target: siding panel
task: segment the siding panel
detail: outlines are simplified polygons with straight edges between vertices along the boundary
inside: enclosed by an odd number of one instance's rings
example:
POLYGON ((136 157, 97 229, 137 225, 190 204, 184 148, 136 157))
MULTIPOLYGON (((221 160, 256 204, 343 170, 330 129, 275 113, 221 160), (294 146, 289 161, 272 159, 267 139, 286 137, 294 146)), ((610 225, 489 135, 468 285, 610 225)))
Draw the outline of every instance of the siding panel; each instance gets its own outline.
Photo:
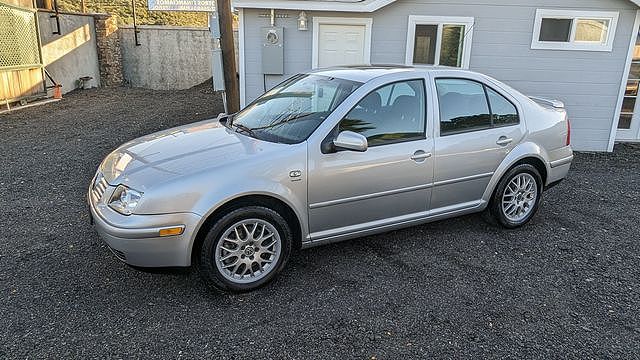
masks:
MULTIPOLYGON (((404 63, 408 15, 454 16, 470 16, 475 18, 475 23, 470 68, 497 78, 526 94, 558 98, 566 103, 571 119, 574 133, 574 145, 576 149, 603 151, 607 149, 609 133, 613 120, 619 87, 624 76, 623 72, 637 7, 627 0, 566 0, 561 2, 548 0, 442 0, 438 1, 418 0, 400 0, 373 13, 354 13, 308 12, 309 22, 314 16, 333 17, 358 17, 373 18, 371 62, 376 63, 404 63), (534 50, 530 49, 535 13, 538 8, 578 10, 618 11, 620 15, 613 52, 600 52, 534 50)), ((298 31, 296 22, 298 11, 276 11, 289 18, 277 18, 277 26, 285 26, 285 71, 288 75, 307 70, 311 67, 312 31, 298 31)), ((247 101, 254 99, 263 91, 263 79, 260 70, 260 27, 269 25, 269 19, 259 17, 265 10, 245 9, 247 101)), ((267 85, 274 85, 284 78, 279 76, 267 76, 267 85)))

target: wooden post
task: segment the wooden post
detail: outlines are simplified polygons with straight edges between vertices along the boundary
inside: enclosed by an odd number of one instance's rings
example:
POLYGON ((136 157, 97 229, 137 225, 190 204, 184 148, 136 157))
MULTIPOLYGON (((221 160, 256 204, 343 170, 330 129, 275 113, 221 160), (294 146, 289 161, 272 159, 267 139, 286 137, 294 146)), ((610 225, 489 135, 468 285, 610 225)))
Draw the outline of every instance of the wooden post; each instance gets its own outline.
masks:
POLYGON ((235 55, 233 31, 233 13, 232 15, 230 0, 217 0, 217 9, 221 33, 220 44, 222 52, 225 83, 225 93, 228 112, 231 114, 239 111, 240 107, 239 90, 237 75, 235 55))

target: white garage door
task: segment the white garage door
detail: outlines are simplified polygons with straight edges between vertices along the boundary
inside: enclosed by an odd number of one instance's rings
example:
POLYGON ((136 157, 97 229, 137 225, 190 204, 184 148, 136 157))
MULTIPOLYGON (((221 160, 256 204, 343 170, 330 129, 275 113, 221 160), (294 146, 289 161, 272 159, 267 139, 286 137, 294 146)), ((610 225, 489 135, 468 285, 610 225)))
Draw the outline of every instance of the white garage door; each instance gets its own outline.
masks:
POLYGON ((366 63, 365 52, 365 43, 366 25, 342 25, 320 24, 319 28, 318 55, 318 67, 327 67, 345 65, 357 65, 366 63))

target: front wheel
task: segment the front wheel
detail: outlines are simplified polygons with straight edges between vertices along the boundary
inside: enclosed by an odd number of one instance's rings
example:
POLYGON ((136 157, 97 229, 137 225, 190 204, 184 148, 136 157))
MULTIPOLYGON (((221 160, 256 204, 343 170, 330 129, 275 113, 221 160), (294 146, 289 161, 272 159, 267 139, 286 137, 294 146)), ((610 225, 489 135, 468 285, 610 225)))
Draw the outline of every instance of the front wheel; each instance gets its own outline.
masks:
POLYGON ((538 170, 533 166, 529 164, 522 164, 514 167, 505 174, 499 183, 492 197, 489 207, 489 211, 493 218, 502 226, 511 229, 520 227, 526 224, 534 216, 538 209, 542 198, 543 184, 542 178, 538 170))
POLYGON ((292 237, 290 227, 281 215, 271 209, 258 206, 251 206, 234 210, 221 218, 213 225, 203 242, 199 258, 198 265, 201 276, 210 284, 221 290, 238 292, 249 291, 264 285, 270 281, 284 268, 291 251, 292 237))

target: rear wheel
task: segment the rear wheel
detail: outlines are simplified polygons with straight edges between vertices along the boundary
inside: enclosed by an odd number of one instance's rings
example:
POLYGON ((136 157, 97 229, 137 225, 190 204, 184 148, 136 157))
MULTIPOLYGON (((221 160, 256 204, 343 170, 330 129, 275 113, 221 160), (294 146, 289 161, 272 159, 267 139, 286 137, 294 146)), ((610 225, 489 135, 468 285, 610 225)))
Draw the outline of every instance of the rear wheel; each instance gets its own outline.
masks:
POLYGON ((251 206, 234 210, 217 221, 211 228, 202 245, 198 265, 201 276, 210 284, 221 290, 238 292, 249 291, 264 285, 270 281, 284 268, 291 252, 292 234, 289 226, 282 216, 270 208, 251 206))
POLYGON ((542 198, 543 184, 542 178, 538 170, 533 166, 529 164, 522 164, 514 167, 505 174, 499 183, 492 197, 489 207, 489 211, 493 218, 502 226, 508 228, 516 228, 525 225, 534 216, 538 209, 542 198))

